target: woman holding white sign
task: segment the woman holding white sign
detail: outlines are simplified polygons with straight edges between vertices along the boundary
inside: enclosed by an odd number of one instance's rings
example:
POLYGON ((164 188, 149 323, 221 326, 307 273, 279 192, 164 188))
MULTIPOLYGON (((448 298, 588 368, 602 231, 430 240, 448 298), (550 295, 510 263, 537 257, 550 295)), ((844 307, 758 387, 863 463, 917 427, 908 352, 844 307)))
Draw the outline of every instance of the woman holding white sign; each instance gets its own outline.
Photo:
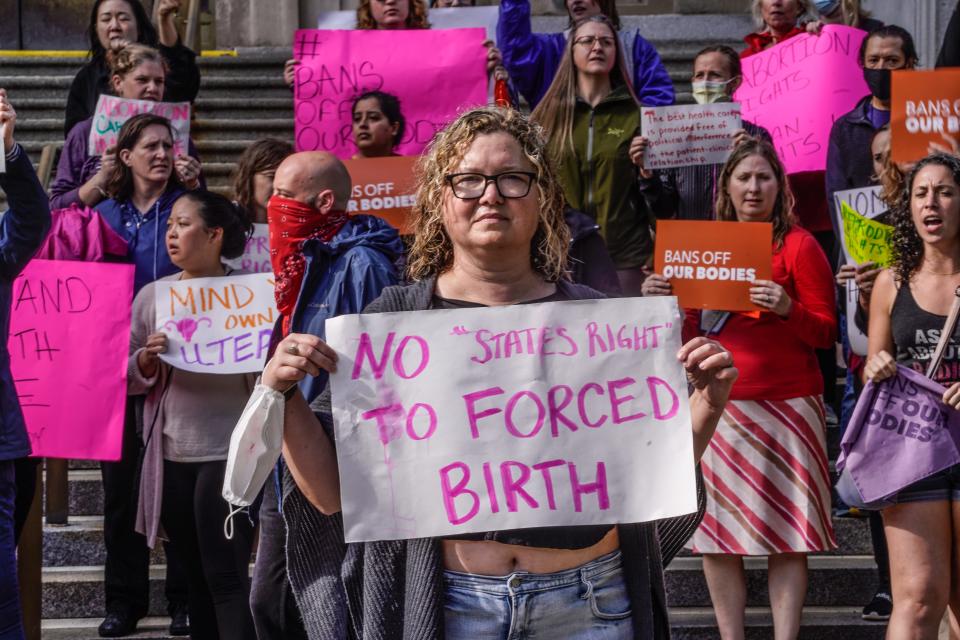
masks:
MULTIPOLYGON (((332 439, 329 391, 310 408, 296 389, 297 380, 336 368, 336 352, 315 336, 294 333, 281 341, 260 382, 284 404, 284 455, 294 479, 311 504, 304 507, 285 502, 284 509, 320 510, 330 525, 329 539, 319 539, 309 548, 287 549, 291 581, 310 585, 296 595, 311 637, 354 637, 336 625, 347 617, 360 622, 354 636, 437 638, 506 637, 509 633, 571 638, 667 638, 669 633, 657 532, 655 523, 529 529, 498 531, 448 538, 350 544, 343 557, 343 531, 338 514, 342 510, 337 460, 332 439), (323 590, 321 576, 343 575, 342 589, 323 590), (511 606, 507 591, 512 589, 528 607, 511 606)), ((541 130, 515 111, 481 107, 462 115, 434 139, 424 159, 408 270, 415 285, 388 288, 367 312, 455 309, 598 298, 602 294, 568 282, 564 273, 569 235, 563 220, 563 196, 547 158, 541 130)), ((677 355, 695 389, 690 399, 696 457, 706 448, 736 375, 730 354, 714 341, 698 338, 682 347, 677 355)), ((684 539, 698 519, 696 514, 677 519, 676 537, 684 539)))
MULTIPOLYGON (((775 150, 768 142, 749 139, 736 148, 720 173, 717 207, 718 219, 743 223, 772 222, 774 239, 773 280, 754 280, 750 292, 751 301, 762 311, 758 317, 737 313, 688 311, 687 333, 716 336, 734 355, 743 373, 734 386, 726 413, 702 461, 707 494, 707 513, 692 542, 694 552, 704 554, 704 569, 722 638, 743 639, 747 593, 743 556, 767 556, 770 598, 776 638, 796 638, 807 587, 806 554, 835 548, 830 509, 831 488, 826 451, 826 429, 822 399, 823 384, 814 350, 834 344, 836 328, 833 275, 827 259, 811 234, 795 225, 793 197, 775 150)), ((645 295, 671 295, 670 281, 655 273, 644 284, 645 295)))
MULTIPOLYGON (((101 155, 90 155, 89 139, 97 117, 92 116, 77 123, 69 133, 59 160, 56 176, 50 187, 50 206, 54 210, 74 205, 92 207, 109 197, 105 190, 116 161, 116 150, 110 147, 101 155)), ((114 95, 121 98, 157 102, 162 101, 168 70, 167 63, 159 51, 144 45, 132 44, 105 54, 110 72, 110 85, 114 95)), ((187 148, 188 155, 176 157, 175 167, 181 182, 190 189, 205 187, 198 152, 191 138, 187 148)), ((107 117, 98 124, 107 127, 114 126, 107 117)))
MULTIPOLYGON (((220 496, 230 435, 255 383, 255 374, 215 374, 176 370, 158 357, 167 350, 167 331, 156 331, 156 283, 149 283, 136 296, 132 314, 128 390, 131 395, 147 394, 144 410, 145 453, 140 481, 136 529, 146 536, 149 547, 156 545, 161 526, 179 552, 188 576, 188 598, 191 637, 206 640, 218 638, 248 640, 255 638, 249 604, 249 564, 253 541, 253 525, 248 517, 234 518, 232 539, 226 539, 222 525, 230 509, 220 496)), ((244 213, 222 196, 203 191, 191 192, 178 199, 166 224, 166 250, 180 271, 162 280, 183 280, 239 275, 221 262, 242 255, 251 226, 244 213)))

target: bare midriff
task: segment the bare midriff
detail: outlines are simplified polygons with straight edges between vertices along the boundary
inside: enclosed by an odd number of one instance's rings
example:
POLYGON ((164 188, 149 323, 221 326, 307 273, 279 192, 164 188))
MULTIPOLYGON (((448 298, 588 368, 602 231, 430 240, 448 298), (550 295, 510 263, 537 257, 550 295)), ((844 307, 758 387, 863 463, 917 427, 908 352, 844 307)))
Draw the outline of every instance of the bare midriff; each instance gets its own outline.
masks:
POLYGON ((517 571, 522 571, 537 574, 555 573, 578 567, 618 549, 619 541, 616 527, 614 527, 598 542, 592 546, 580 549, 561 549, 523 546, 490 541, 442 540, 442 546, 445 569, 458 572, 489 576, 505 576, 517 571))

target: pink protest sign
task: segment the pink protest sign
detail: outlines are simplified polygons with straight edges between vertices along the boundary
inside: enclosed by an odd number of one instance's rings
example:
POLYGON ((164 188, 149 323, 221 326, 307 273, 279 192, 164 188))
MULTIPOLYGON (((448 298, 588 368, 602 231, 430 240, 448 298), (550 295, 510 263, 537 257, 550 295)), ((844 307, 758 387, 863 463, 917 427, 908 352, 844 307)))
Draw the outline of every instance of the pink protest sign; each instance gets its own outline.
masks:
POLYGON ((381 31, 377 30, 298 30, 295 36, 294 57, 301 62, 296 71, 295 92, 295 115, 296 147, 298 151, 317 150, 329 151, 342 158, 352 157, 356 152, 351 129, 353 98, 367 91, 380 90, 397 96, 406 122, 406 130, 396 151, 401 155, 418 155, 435 132, 442 128, 463 109, 487 103, 485 31, 480 28, 462 29, 381 31))
POLYGON ((691 424, 686 377, 675 355, 680 347, 682 318, 675 297, 652 297, 561 302, 475 309, 348 315, 326 321, 326 339, 338 355, 338 369, 330 378, 346 542, 416 538, 519 528, 644 522, 689 513, 697 509, 691 424))
POLYGON ((126 394, 126 376, 133 287, 133 265, 64 261, 33 260, 14 282, 8 345, 15 384, 29 434, 34 456, 79 459, 116 460, 120 458, 126 394))
POLYGON ((741 103, 743 119, 765 127, 771 134, 780 157, 789 173, 824 170, 831 127, 835 120, 852 109, 860 99, 869 94, 858 60, 859 47, 867 33, 851 27, 830 25, 824 27, 819 35, 802 35, 791 38, 763 52, 743 59, 743 83, 733 97, 741 103))

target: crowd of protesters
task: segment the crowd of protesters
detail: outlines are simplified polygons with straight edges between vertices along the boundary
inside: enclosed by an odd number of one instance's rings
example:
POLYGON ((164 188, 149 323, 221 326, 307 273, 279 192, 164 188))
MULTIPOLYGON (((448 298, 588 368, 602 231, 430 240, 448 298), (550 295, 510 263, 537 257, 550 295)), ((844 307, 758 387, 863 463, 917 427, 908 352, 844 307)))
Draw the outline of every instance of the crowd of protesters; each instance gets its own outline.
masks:
MULTIPOLYGON (((912 483, 881 503, 861 503, 847 489, 833 495, 827 449, 828 423, 845 427, 865 386, 898 375, 897 365, 924 372, 934 352, 918 335, 938 336, 947 354, 927 376, 943 387, 943 411, 960 411, 960 337, 940 335, 960 287, 960 140, 947 134, 916 164, 891 160, 891 72, 922 65, 911 33, 868 16, 857 0, 752 0, 756 28, 740 52, 721 44, 705 47, 693 59, 691 93, 698 105, 730 102, 743 81, 742 59, 836 23, 867 32, 858 56, 869 93, 832 125, 825 170, 788 174, 767 129, 747 121, 731 135, 726 162, 647 169, 652 142, 640 128, 640 107, 674 105, 674 85, 654 45, 637 30, 622 27, 615 0, 566 0, 570 27, 563 33, 533 33, 530 0, 501 0, 496 43, 487 41, 483 54, 489 76, 510 89, 495 105, 468 108, 434 136, 419 159, 415 203, 406 237, 377 216, 348 214, 352 178, 340 158, 273 138, 254 141, 240 155, 229 199, 208 191, 200 155, 190 139, 179 154, 169 119, 144 113, 125 120, 115 144, 96 156, 87 145, 99 96, 193 103, 201 86, 195 53, 181 43, 174 23, 182 0, 158 0, 153 23, 138 0, 94 0, 89 21, 90 58, 73 80, 66 105, 65 140, 54 180, 45 194, 16 135, 17 111, 0 86, 0 124, 6 168, 0 179, 10 207, 0 220, 0 326, 8 328, 13 281, 34 255, 64 257, 49 229, 68 210, 100 218, 103 245, 114 246, 135 273, 121 460, 103 463, 106 609, 100 637, 130 636, 148 611, 150 550, 163 541, 170 633, 199 639, 564 637, 577 638, 668 638, 670 631, 663 570, 684 546, 700 556, 721 638, 745 638, 747 586, 744 557, 765 556, 775 637, 797 638, 808 585, 807 556, 836 548, 832 517, 867 515, 877 564, 877 588, 862 617, 889 622, 888 638, 934 638, 945 615, 960 639, 960 531, 953 502, 960 501, 960 467, 951 467, 912 483), (658 219, 771 223, 773 276, 751 282, 752 314, 687 309, 679 359, 688 377, 699 508, 687 516, 647 523, 519 529, 426 539, 346 544, 328 377, 338 358, 324 341, 326 320, 344 314, 463 309, 609 297, 674 295, 671 280, 653 269, 655 232, 658 219), (278 317, 261 375, 192 373, 161 361, 169 337, 154 325, 156 282, 239 275, 227 262, 242 254, 255 224, 267 224, 278 317), (258 402, 281 403, 275 427, 284 453, 238 515, 224 498, 231 433, 250 426, 258 402), (879 185, 893 231, 891 267, 844 263, 833 193, 879 185), (840 343, 848 379, 836 398, 836 344, 840 343), (849 326, 867 334, 867 356, 853 353, 849 326), (851 308, 838 304, 838 292, 854 281, 859 295, 851 308)), ((15 547, 35 490, 35 470, 7 356, 0 370, 0 638, 22 639, 15 547)), ((350 106, 355 161, 396 156, 408 124, 397 96, 378 90, 357 93, 350 106)), ((430 29, 429 10, 423 0, 360 0, 356 29, 430 29)), ((956 9, 936 65, 960 66, 956 9)), ((299 63, 293 59, 277 70, 292 87, 299 63)), ((72 249, 74 259, 101 259, 101 253, 72 249)))

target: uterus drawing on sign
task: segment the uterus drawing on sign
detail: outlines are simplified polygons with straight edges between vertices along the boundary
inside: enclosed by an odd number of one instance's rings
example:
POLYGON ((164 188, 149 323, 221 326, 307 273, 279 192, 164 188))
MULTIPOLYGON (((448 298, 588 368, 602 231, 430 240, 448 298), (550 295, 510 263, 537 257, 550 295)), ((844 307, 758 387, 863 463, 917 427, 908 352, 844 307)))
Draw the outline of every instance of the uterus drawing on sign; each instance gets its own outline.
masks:
POLYGON ((176 330, 187 343, 190 343, 193 335, 199 327, 201 323, 205 322, 208 327, 212 327, 212 322, 210 318, 204 317, 196 319, 190 317, 186 317, 178 321, 170 320, 164 324, 164 329, 171 330, 176 330))

